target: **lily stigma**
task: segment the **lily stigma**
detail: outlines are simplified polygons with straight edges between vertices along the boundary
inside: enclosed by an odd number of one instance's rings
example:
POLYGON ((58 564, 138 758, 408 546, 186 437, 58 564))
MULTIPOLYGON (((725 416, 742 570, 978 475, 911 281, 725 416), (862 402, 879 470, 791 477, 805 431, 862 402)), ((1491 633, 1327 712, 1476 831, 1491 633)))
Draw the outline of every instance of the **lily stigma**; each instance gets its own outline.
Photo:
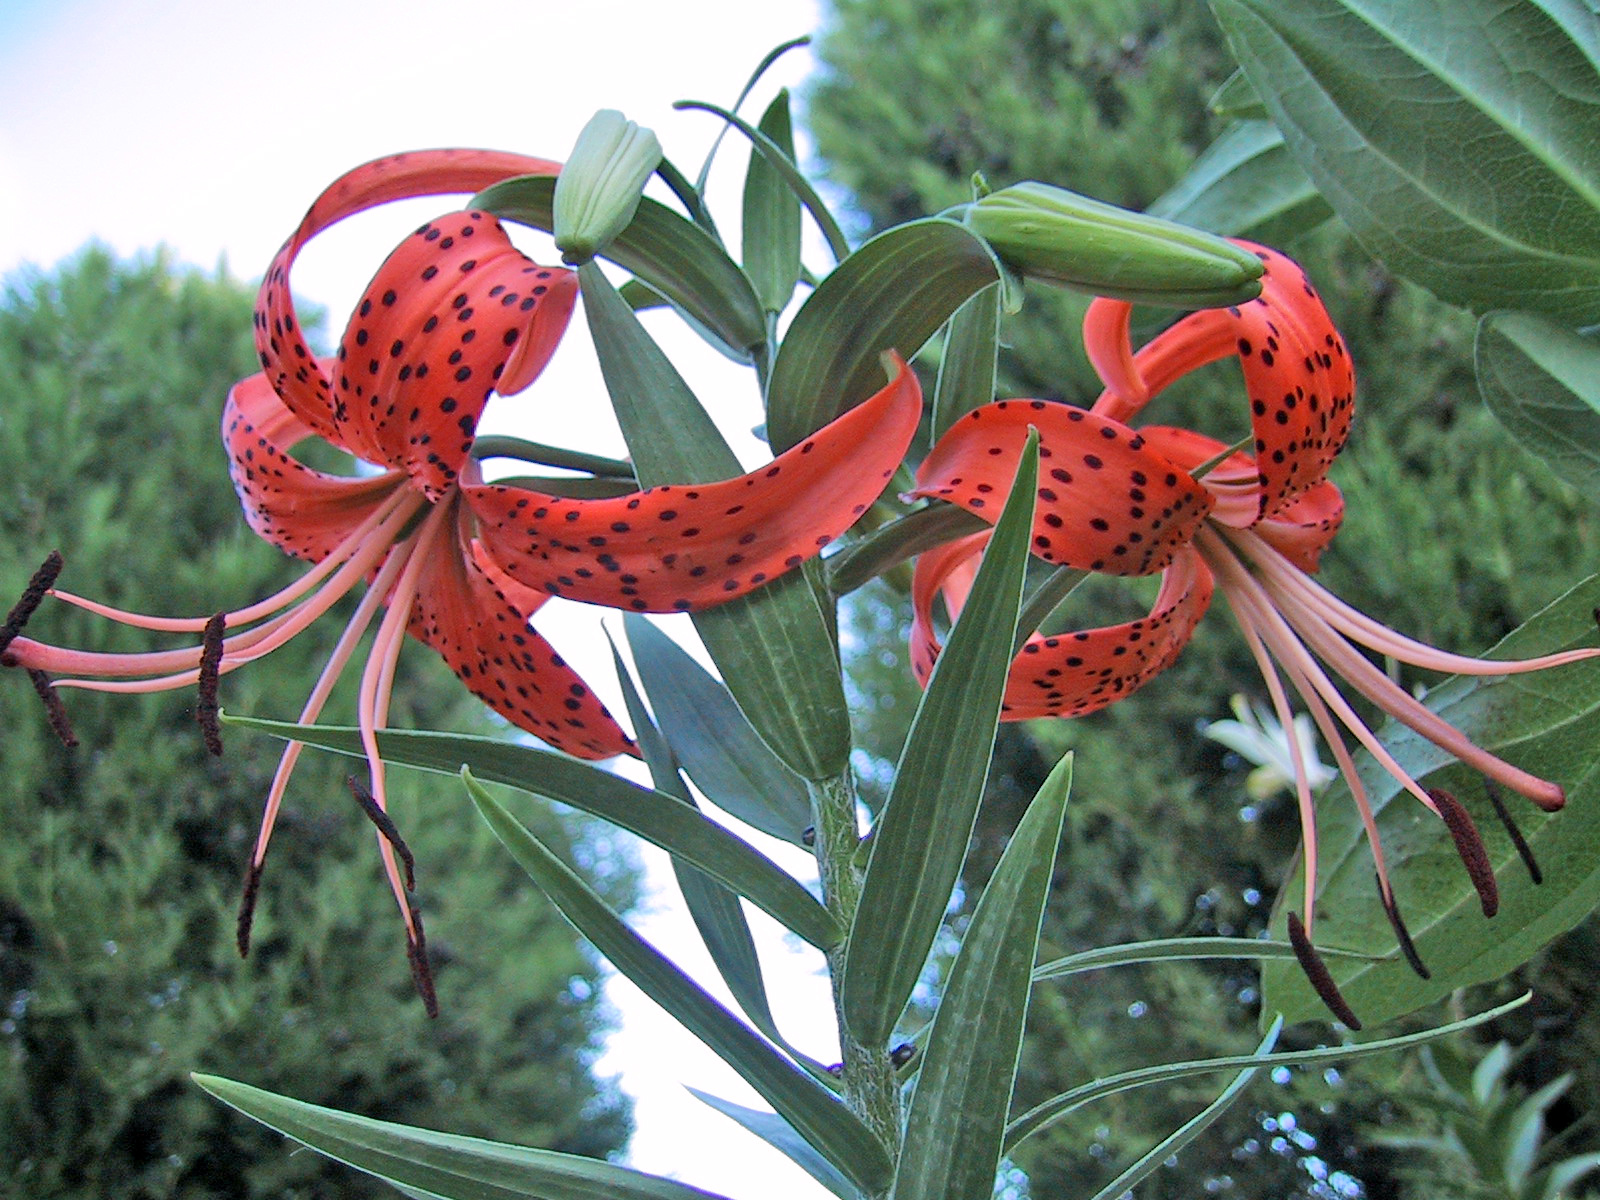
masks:
MULTIPOLYGON (((559 342, 578 296, 575 275, 525 258, 492 215, 466 209, 423 224, 389 256, 365 291, 333 357, 317 359, 304 340, 288 281, 294 258, 312 237, 341 219, 392 199, 477 191, 511 176, 556 173, 557 163, 499 152, 440 150, 377 159, 340 177, 320 196, 271 264, 259 293, 255 323, 262 371, 234 385, 223 408, 222 433, 234 485, 252 530, 285 552, 314 564, 297 582, 265 600, 206 618, 166 618, 126 612, 53 588, 61 557, 52 554, 0 631, 0 663, 28 670, 63 738, 69 736, 54 688, 146 693, 195 686, 208 745, 218 753, 216 680, 298 636, 361 583, 366 588, 299 715, 300 724, 314 723, 369 629, 373 632, 357 696, 357 721, 368 764, 368 784, 350 787, 377 830, 381 860, 403 917, 412 972, 431 1013, 435 1008, 409 852, 390 818, 377 734, 384 726, 406 634, 435 649, 472 692, 513 725, 564 752, 591 759, 634 753, 633 743, 592 691, 528 621, 551 594, 638 611, 669 612, 711 607, 745 594, 819 553, 876 499, 902 458, 922 408, 917 379, 902 362, 889 385, 772 462, 742 477, 704 484, 663 486, 600 499, 577 499, 484 481, 472 453, 478 421, 491 395, 512 396, 535 381, 559 342), (54 646, 22 636, 20 630, 47 595, 140 630, 201 636, 183 648, 134 654, 99 653, 54 646), (366 474, 338 476, 311 469, 289 454, 296 442, 319 438, 368 465, 366 474)), ((245 880, 237 943, 247 952, 255 897, 270 837, 302 744, 290 741, 275 773, 245 880)))
MULTIPOLYGON (((1085 315, 1085 346, 1106 388, 1091 409, 1037 400, 1002 401, 974 410, 951 427, 920 466, 913 496, 955 503, 992 522, 998 515, 1030 427, 1039 431, 1040 481, 1034 515, 1033 555, 1060 567, 1125 576, 1162 575, 1159 591, 1148 616, 1121 624, 1027 639, 1010 671, 1001 719, 1085 715, 1128 695, 1175 662, 1219 586, 1261 671, 1279 727, 1292 729, 1291 690, 1305 706, 1355 799, 1371 847, 1381 900, 1406 958, 1420 974, 1427 974, 1400 916, 1373 813, 1345 737, 1353 738, 1411 795, 1445 822, 1489 916, 1499 905, 1494 876, 1476 829, 1462 804, 1444 791, 1425 789, 1395 761, 1340 689, 1346 686, 1484 776, 1552 812, 1564 805, 1564 789, 1487 752, 1434 713, 1365 657, 1363 649, 1427 670, 1483 677, 1538 671, 1594 657, 1600 649, 1578 649, 1520 661, 1493 661, 1449 653, 1406 637, 1346 605, 1312 578, 1343 517, 1343 499, 1326 472, 1345 443, 1354 409, 1354 373, 1343 340, 1298 264, 1268 249, 1240 242, 1258 254, 1265 266, 1262 295, 1244 305, 1198 311, 1173 324, 1134 354, 1129 334, 1130 303, 1098 297, 1085 315), (1229 356, 1239 359, 1250 404, 1252 435, 1240 449, 1181 427, 1128 426, 1150 400, 1184 374, 1229 356)), ((989 532, 981 531, 919 556, 913 578, 912 662, 924 683, 941 646, 933 624, 933 602, 940 593, 953 622, 966 598, 989 532)), ((1304 918, 1289 912, 1289 932, 1302 966, 1336 1017, 1360 1028, 1312 946, 1317 859, 1311 763, 1292 737, 1287 742, 1302 831, 1305 861, 1304 918)))

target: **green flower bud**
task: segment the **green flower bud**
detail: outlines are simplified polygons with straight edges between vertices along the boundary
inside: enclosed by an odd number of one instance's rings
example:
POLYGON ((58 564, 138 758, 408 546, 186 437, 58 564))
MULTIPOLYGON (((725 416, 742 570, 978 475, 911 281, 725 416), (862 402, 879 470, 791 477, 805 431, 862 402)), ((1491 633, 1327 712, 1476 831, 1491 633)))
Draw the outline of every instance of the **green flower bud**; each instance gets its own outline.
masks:
POLYGON ((570 156, 557 178, 553 199, 553 235, 566 263, 577 265, 589 261, 632 222, 644 186, 663 156, 655 133, 627 120, 616 110, 600 110, 584 127, 570 156))
POLYGON ((1177 223, 1127 210, 1041 183, 1024 182, 987 195, 964 207, 964 224, 988 242, 1005 264, 1029 277, 1043 279, 1094 294, 1136 302, 1190 308, 1240 303, 1259 295, 1262 264, 1251 252, 1213 235, 1177 223))

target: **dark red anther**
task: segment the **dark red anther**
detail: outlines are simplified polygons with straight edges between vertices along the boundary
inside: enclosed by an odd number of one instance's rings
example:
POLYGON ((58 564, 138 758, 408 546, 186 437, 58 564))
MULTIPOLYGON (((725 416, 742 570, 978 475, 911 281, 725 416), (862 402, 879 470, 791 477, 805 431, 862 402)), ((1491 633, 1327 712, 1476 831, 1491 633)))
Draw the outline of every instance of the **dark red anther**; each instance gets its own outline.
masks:
POLYGON ((21 597, 6 616, 4 624, 0 626, 0 654, 5 650, 26 625, 29 619, 53 586, 63 567, 64 561, 59 551, 52 551, 31 578, 21 597))
POLYGON ((1295 956, 1312 987, 1335 1017, 1353 1031, 1359 1031, 1363 1026, 1343 997, 1321 957, 1312 945, 1297 914, 1290 912, 1287 917, 1288 934, 1295 956))
POLYGON ((413 891, 415 887, 414 859, 391 817, 379 806, 370 792, 360 784, 353 775, 347 778, 348 788, 366 816, 395 851, 403 864, 405 871, 405 884, 407 891, 413 891))
POLYGON ((1524 863, 1534 884, 1542 884, 1543 878, 1542 871, 1530 847, 1506 806, 1499 788, 1492 780, 1485 777, 1484 784, 1489 800, 1519 856, 1524 863))
POLYGON ((245 872, 236 929, 236 943, 241 957, 247 957, 249 952, 252 928, 262 871, 263 863, 255 861, 253 857, 245 872))
POLYGON ((1385 893, 1381 877, 1378 881, 1380 899, 1395 935, 1401 951, 1416 974, 1424 980, 1431 978, 1431 973, 1421 959, 1417 951, 1407 928, 1399 912, 1397 903, 1392 893, 1385 893))
POLYGON ((213 756, 221 756, 222 750, 219 717, 218 691, 220 666, 224 648, 225 614, 220 612, 210 617, 204 630, 198 680, 198 696, 195 713, 207 749, 213 756))
POLYGON ((431 1018, 437 1018, 439 1014, 437 996, 429 964, 420 910, 408 895, 407 900, 411 923, 407 936, 407 956, 414 985, 423 1002, 427 1015, 431 1018))
POLYGON ((1487 917, 1493 917, 1498 909, 1498 888, 1486 849, 1471 817, 1457 799, 1449 793, 1436 789, 1429 789, 1429 796, 1435 803, 1455 843, 1458 853, 1479 896, 1483 914, 1487 917))
POLYGON ((75 749, 79 744, 71 725, 64 704, 46 672, 38 669, 29 669, 28 674, 34 689, 45 707, 48 721, 52 730, 67 749, 75 749))

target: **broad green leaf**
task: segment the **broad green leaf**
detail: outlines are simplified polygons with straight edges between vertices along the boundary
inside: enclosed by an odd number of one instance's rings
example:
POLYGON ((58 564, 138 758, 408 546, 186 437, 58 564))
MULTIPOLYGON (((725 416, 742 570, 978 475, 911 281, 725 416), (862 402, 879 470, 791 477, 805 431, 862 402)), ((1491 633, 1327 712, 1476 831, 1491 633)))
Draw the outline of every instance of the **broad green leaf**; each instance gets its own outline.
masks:
POLYGON ((936 1013, 909 1110, 892 1200, 989 1200, 993 1193, 1015 1080, 1042 917, 1051 882, 1071 780, 1071 755, 1060 761, 1033 800, 1005 850, 967 928, 936 1013))
MULTIPOLYGON (((715 239, 702 228, 649 197, 643 198, 631 224, 605 249, 604 256, 634 274, 694 321, 696 328, 710 331, 727 352, 748 363, 767 336, 765 314, 748 278, 715 239)), ((497 184, 474 197, 471 206, 503 218, 546 231, 551 230, 555 178, 523 177, 497 184)))
POLYGON ((1480 311, 1501 308, 1531 309, 1577 326, 1600 321, 1600 138, 1600 74, 1596 65, 1596 14, 1578 0, 1453 0, 1448 4, 1418 4, 1410 0, 1211 0, 1240 65, 1285 136, 1287 147, 1347 226, 1391 269, 1424 285, 1443 299, 1480 311))
POLYGON ((848 1179, 793 1130, 792 1126, 775 1114, 748 1108, 690 1087, 688 1091, 705 1104, 733 1120, 797 1164, 841 1200, 861 1200, 861 1193, 848 1179))
POLYGON ((768 748, 737 706, 729 690, 657 626, 637 614, 625 614, 624 625, 640 678, 664 737, 692 780, 712 803, 755 828, 797 846, 804 846, 803 833, 812 823, 810 799, 804 782, 768 748))
POLYGON ((1328 220, 1333 211, 1285 147, 1282 133, 1268 120, 1241 121, 1227 128, 1206 150, 1177 184, 1148 207, 1150 214, 1233 237, 1241 237, 1280 246, 1328 220))
POLYGON ((404 1126, 309 1104, 216 1076, 196 1074, 191 1077, 202 1088, 239 1111, 325 1155, 411 1191, 452 1200, 721 1200, 712 1193, 603 1161, 404 1126))
MULTIPOLYGON (((771 313, 782 312, 788 305, 801 271, 801 207, 797 197, 760 149, 752 148, 743 194, 742 253, 746 271, 764 307, 771 313)), ((788 91, 781 90, 764 113, 758 127, 791 161, 795 158, 788 91)))
POLYGON ((867 1046, 885 1045, 913 989, 936 936, 966 853, 988 769, 1008 671, 1031 535, 1037 471, 1037 432, 1030 431, 1007 503, 990 542, 968 600, 938 660, 913 720, 886 804, 872 835, 871 853, 849 940, 839 1003, 845 1021, 856 1040, 867 1046))
MULTIPOLYGON (((562 754, 490 738, 385 729, 377 734, 379 751, 387 763, 454 775, 465 765, 480 779, 496 782, 579 809, 626 829, 705 871, 745 897, 809 943, 827 951, 841 939, 835 921, 808 891, 770 860, 717 824, 672 798, 562 754)), ((359 732, 352 728, 304 725, 229 715, 228 722, 357 757, 364 756, 359 732)))
MULTIPOLYGON (((1097 1079, 1047 1100, 1011 1122, 1007 1129, 1006 1149, 1009 1153, 1019 1142, 1089 1103, 1126 1091, 1153 1085, 1167 1085, 1180 1079, 1250 1066, 1257 1062, 1256 1054, 1163 1064, 1140 1068, 1097 1079)), ((1526 994, 1512 1001, 1469 1018, 1427 1030, 1386 1039, 1274 1054, 1266 1063, 1271 1066, 1307 1066, 1346 1061, 1418 1045, 1495 1020, 1527 1003, 1531 996, 1526 994)))
MULTIPOLYGON (((833 641, 811 588, 800 573, 792 572, 753 593, 693 616, 697 631, 747 718, 789 767, 806 778, 830 778, 842 771, 849 757, 849 721, 833 641)), ((599 269, 588 263, 578 271, 588 317, 619 422, 643 484, 707 482, 741 475, 741 466, 693 394, 599 269)))
MULTIPOLYGON (((787 1048, 772 1016, 758 954, 737 895, 695 867, 674 856, 672 866, 689 913, 712 960, 739 1007, 762 1033, 787 1048)), ((698 807, 682 777, 672 751, 651 719, 615 644, 611 645, 613 660, 635 736, 657 790, 693 808, 698 807)))
MULTIPOLYGON (((1600 662, 1581 662, 1560 668, 1498 679, 1457 677, 1432 689, 1425 703, 1474 742, 1568 789, 1563 811, 1547 815, 1514 794, 1504 797, 1543 870, 1543 885, 1534 885, 1489 806, 1481 779, 1424 738, 1391 722, 1377 732, 1399 763, 1426 786, 1450 791, 1472 812, 1499 882, 1499 915, 1487 920, 1448 834, 1441 823, 1364 755, 1358 761, 1395 879, 1398 904, 1432 979, 1419 979, 1403 961, 1328 961, 1329 970, 1352 1008, 1368 1028, 1420 1008, 1464 986, 1504 976, 1595 909, 1600 894, 1600 662)), ((1371 853, 1345 786, 1337 783, 1319 797, 1317 819, 1321 857, 1315 936, 1319 943, 1386 956, 1395 949, 1394 935, 1377 897, 1371 853)), ((1488 658, 1520 658, 1597 643, 1593 611, 1600 602, 1600 580, 1591 576, 1493 648, 1488 658)), ((1281 1011, 1289 1021, 1326 1019, 1326 1012, 1295 964, 1268 962, 1263 969, 1263 1014, 1281 1011)), ((1284 886, 1284 898, 1302 894, 1298 877, 1284 886)))
POLYGON ((932 218, 898 226, 870 240, 825 277, 797 312, 777 356, 767 392, 767 430, 775 452, 790 448, 881 387, 880 355, 893 349, 909 360, 969 298, 1001 279, 1002 269, 984 241, 955 221, 932 218))
POLYGON ((1600 340, 1578 334, 1532 314, 1501 312, 1488 314, 1479 322, 1475 351, 1478 385, 1487 405, 1525 448, 1544 459, 1556 473, 1589 495, 1600 489, 1600 340))
POLYGON ((896 519, 865 535, 827 560, 829 589, 836 595, 847 594, 894 567, 937 545, 988 528, 988 523, 960 506, 935 501, 896 519))
POLYGON ((996 392, 996 366, 999 343, 1000 298, 998 285, 991 285, 978 292, 958 308, 948 322, 943 353, 940 362, 933 407, 932 438, 936 440, 963 415, 994 400, 996 392))
POLYGON ((808 1142, 865 1191, 876 1191, 886 1182, 891 1168, 887 1152, 868 1128, 833 1095, 729 1013, 679 969, 625 925, 593 891, 469 776, 464 776, 474 803, 515 859, 575 927, 621 972, 724 1060, 808 1142))
MULTIPOLYGON (((1035 983, 1112 966, 1162 961, 1224 959, 1294 959, 1293 947, 1287 942, 1253 938, 1207 936, 1200 937, 1161 939, 1096 948, 1040 964, 1032 973, 1035 983)), ((1375 956, 1322 947, 1319 951, 1326 959, 1347 958, 1369 961, 1375 956)))
MULTIPOLYGON (((1095 1193, 1091 1200, 1118 1200, 1182 1149, 1219 1118, 1238 1098, 1259 1072, 1259 1065, 1243 1069, 1213 1102, 1167 1137, 1161 1140, 1108 1184, 1095 1193)), ((1255 1058, 1259 1061, 1267 1056, 1275 1042, 1282 1025, 1281 1019, 1274 1023, 1258 1048, 1255 1058)))

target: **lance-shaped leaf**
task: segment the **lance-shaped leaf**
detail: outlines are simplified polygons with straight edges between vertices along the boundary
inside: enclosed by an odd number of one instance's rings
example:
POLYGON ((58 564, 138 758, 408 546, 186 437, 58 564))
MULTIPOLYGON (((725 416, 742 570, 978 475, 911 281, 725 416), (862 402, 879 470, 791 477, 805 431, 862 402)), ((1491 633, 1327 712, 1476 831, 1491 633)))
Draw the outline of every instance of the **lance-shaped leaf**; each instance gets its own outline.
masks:
MULTIPOLYGON (((740 1008, 760 1031, 787 1048, 772 1016, 759 959, 751 933, 737 895, 695 867, 674 856, 673 869, 689 913, 714 964, 740 1008)), ((640 748, 657 790, 673 797, 692 808, 698 808, 669 747, 651 718, 614 643, 611 649, 625 704, 640 748)))
POLYGON ((804 782, 771 751, 739 709, 730 692, 663 631, 644 618, 627 613, 624 626, 640 678, 666 741, 693 781, 711 802, 753 827, 797 846, 804 846, 803 833, 812 823, 810 799, 804 782))
MULTIPOLYGON (((632 221, 604 250, 604 256, 638 276, 688 317, 696 328, 710 332, 724 351, 747 363, 766 340, 765 314, 748 278, 711 234, 647 196, 641 200, 632 221)), ((548 232, 553 225, 553 200, 556 182, 553 178, 521 177, 490 187, 473 198, 473 206, 501 217, 548 232)))
MULTIPOLYGON (((788 305, 801 270, 801 205, 796 195, 760 149, 752 148, 743 195, 742 252, 745 268, 766 310, 777 314, 788 305)), ((781 89, 762 116, 758 129, 792 161, 794 149, 788 92, 781 89)))
POLYGON ((1037 434, 1030 430, 1007 502, 969 598, 937 663, 914 718, 884 810, 872 835, 872 850, 850 936, 839 1002, 847 1025, 857 1040, 867 1046, 885 1045, 913 989, 938 930, 965 857, 989 765, 1021 601, 1037 478, 1037 434))
POLYGON ((467 775, 467 786, 481 814, 522 867, 570 921, 621 972, 740 1074, 802 1137, 865 1191, 877 1191, 885 1183, 891 1169, 887 1152, 875 1136, 843 1103, 732 1015, 632 930, 575 874, 467 775))
POLYGON ((935 391, 932 437, 936 440, 965 413, 994 401, 996 389, 996 367, 999 342, 1000 290, 997 284, 981 290, 961 306, 949 320, 935 391))
POLYGON ((1002 268, 982 239, 955 221, 935 217, 898 226, 870 240, 821 281, 796 314, 774 364, 767 395, 767 431, 775 451, 795 445, 878 388, 878 357, 889 350, 911 359, 965 301, 1002 278, 1002 268))
POLYGON ((707 1105, 731 1119, 794 1162, 841 1200, 860 1200, 861 1194, 854 1184, 792 1129, 788 1123, 775 1114, 742 1106, 690 1087, 690 1093, 707 1105))
MULTIPOLYGON (((789 767, 806 778, 830 778, 842 770, 849 757, 849 721, 832 638, 808 583, 793 571, 752 594, 698 615, 695 622, 701 638, 746 716, 789 767)), ((617 415, 643 483, 703 482, 738 473, 736 459, 687 386, 598 268, 589 263, 579 271, 588 317, 617 415)), ((897 386, 915 388, 914 380, 902 367, 897 386)))
MULTIPOLYGON (((746 898, 809 943, 827 951, 841 939, 835 921, 810 893, 777 865, 716 823, 672 798, 567 756, 491 738, 386 729, 377 735, 380 754, 385 762, 454 775, 465 765, 480 779, 501 783, 597 816, 633 833, 700 868, 746 898)), ((226 720, 284 738, 359 757, 364 753, 357 729, 315 726, 230 716, 226 720)))
POLYGON ((1501 312, 1488 314, 1479 324, 1475 350, 1478 385, 1487 405, 1523 446, 1545 460, 1556 473, 1591 496, 1600 488, 1600 343, 1531 314, 1501 312))
POLYGON ((1565 0, 1505 4, 1502 0, 1456 0, 1420 6, 1408 0, 1212 0, 1214 10, 1248 78, 1285 136, 1288 149, 1356 236, 1393 270, 1426 286, 1443 299, 1475 309, 1531 309, 1576 325, 1600 321, 1600 140, 1592 136, 1600 115, 1600 55, 1593 7, 1565 0))
MULTIPOLYGON (((1180 1079, 1252 1066, 1257 1055, 1237 1055, 1201 1060, 1160 1064, 1119 1073, 1091 1081, 1037 1105, 1008 1125, 1005 1147, 1009 1153, 1018 1143, 1088 1104, 1116 1094, 1149 1086, 1167 1086, 1180 1079)), ((1269 1061, 1270 1066, 1308 1066, 1345 1061, 1407 1048, 1491 1022, 1527 1003, 1532 994, 1525 994, 1509 1002, 1466 1019, 1422 1031, 1391 1038, 1274 1054, 1269 1061)))
MULTIPOLYGON (((1452 679, 1430 690, 1425 703, 1474 742, 1567 787, 1565 809, 1547 815, 1513 795, 1505 799, 1543 873, 1543 883, 1536 886, 1495 816, 1482 780, 1422 736, 1391 722, 1378 735, 1402 768, 1425 785, 1453 794, 1473 814, 1499 885, 1499 912, 1487 920, 1446 827, 1365 756, 1357 761, 1393 872, 1398 903, 1431 979, 1421 979, 1402 961, 1331 960, 1326 964, 1347 1002, 1368 1028, 1426 1005, 1460 987, 1503 976, 1593 911, 1600 898, 1600 673, 1594 662, 1580 662, 1531 675, 1452 679)), ((1316 932, 1318 942, 1379 956, 1395 949, 1394 933, 1373 885, 1373 863, 1355 808, 1338 784, 1318 800, 1319 879, 1316 932)), ((1519 657, 1594 643, 1600 579, 1592 578, 1574 588, 1500 643, 1487 657, 1519 657)), ((1325 1019, 1322 1004, 1295 965, 1269 961, 1263 968, 1263 1013, 1282 1011, 1288 1020, 1325 1019)), ((1298 878, 1284 885, 1283 897, 1300 895, 1298 878)))
POLYGON ((1242 71, 1236 69, 1214 93, 1208 105, 1212 112, 1222 117, 1243 121, 1269 118, 1265 106, 1242 71))
MULTIPOLYGON (((1112 966, 1163 961, 1234 959, 1273 959, 1292 960, 1296 958, 1292 943, 1258 938, 1208 936, 1202 937, 1159 939, 1096 948, 1040 964, 1034 971, 1035 983, 1112 966)), ((1348 958, 1371 962, 1393 956, 1363 954, 1319 946, 1319 953, 1325 958, 1348 958)))
POLYGON ((1052 877, 1070 785, 1071 756, 1056 766, 1027 810, 989 882, 963 938, 933 1024, 910 1109, 892 1200, 987 1200, 993 1193, 1016 1073, 1041 920, 1052 877))
POLYGON ((1282 133, 1268 120, 1249 120, 1231 125, 1208 147, 1180 181, 1147 208, 1151 214, 1218 233, 1280 246, 1321 224, 1333 214, 1331 208, 1287 150, 1282 133))
POLYGON ((713 1193, 599 1160, 432 1131, 381 1121, 302 1102, 217 1076, 197 1074, 192 1077, 199 1086, 241 1112, 323 1154, 412 1192, 454 1200, 596 1200, 597 1196, 621 1200, 720 1200, 713 1193))

